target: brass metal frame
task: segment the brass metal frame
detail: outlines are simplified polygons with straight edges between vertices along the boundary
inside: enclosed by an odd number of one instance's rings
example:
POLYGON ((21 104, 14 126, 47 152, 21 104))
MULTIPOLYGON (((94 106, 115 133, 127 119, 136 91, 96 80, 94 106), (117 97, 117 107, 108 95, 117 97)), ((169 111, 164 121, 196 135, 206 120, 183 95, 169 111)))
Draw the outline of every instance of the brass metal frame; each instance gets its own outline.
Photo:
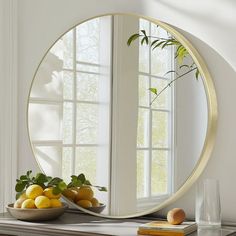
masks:
MULTIPOLYGON (((30 93, 38 70, 42 62, 47 54, 56 42, 65 34, 75 27, 89 20, 99 17, 111 15, 130 15, 142 18, 150 21, 160 26, 169 32, 186 48, 193 59, 199 70, 203 78, 203 82, 205 90, 207 100, 208 112, 208 123, 206 135, 203 148, 199 159, 195 167, 190 175, 182 186, 168 199, 159 205, 145 211, 129 215, 121 216, 113 216, 105 215, 94 213, 83 208, 79 207, 75 204, 71 203, 81 210, 87 213, 97 216, 116 219, 138 217, 144 215, 153 213, 169 205, 184 195, 187 191, 193 184, 201 174, 206 166, 211 156, 212 151, 214 146, 216 133, 217 129, 217 118, 218 114, 217 101, 215 89, 212 78, 210 74, 206 64, 204 60, 198 52, 190 42, 178 31, 168 24, 155 19, 149 17, 131 13, 110 13, 108 14, 98 15, 94 17, 86 19, 75 25, 68 30, 59 37, 47 51, 40 62, 37 68, 32 81, 29 92, 28 96, 27 115, 27 129, 28 135, 30 142, 32 151, 35 157, 34 150, 29 131, 29 126, 28 117, 30 93)), ((36 158, 35 158, 42 172, 43 170, 40 164, 36 158)))

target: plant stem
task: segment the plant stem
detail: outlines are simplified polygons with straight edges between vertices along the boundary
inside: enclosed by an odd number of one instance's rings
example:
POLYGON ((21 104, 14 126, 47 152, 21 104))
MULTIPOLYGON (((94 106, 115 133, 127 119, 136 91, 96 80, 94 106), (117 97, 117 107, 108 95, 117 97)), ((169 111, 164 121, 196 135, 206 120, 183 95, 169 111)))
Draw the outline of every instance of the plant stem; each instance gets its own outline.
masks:
POLYGON ((155 100, 169 87, 172 83, 176 81, 180 78, 197 69, 197 67, 195 67, 190 70, 177 77, 171 81, 157 94, 156 94, 155 98, 151 101, 150 105, 152 105, 155 100))
POLYGON ((168 40, 173 38, 165 38, 153 36, 148 35, 147 37, 150 38, 162 40, 168 40))

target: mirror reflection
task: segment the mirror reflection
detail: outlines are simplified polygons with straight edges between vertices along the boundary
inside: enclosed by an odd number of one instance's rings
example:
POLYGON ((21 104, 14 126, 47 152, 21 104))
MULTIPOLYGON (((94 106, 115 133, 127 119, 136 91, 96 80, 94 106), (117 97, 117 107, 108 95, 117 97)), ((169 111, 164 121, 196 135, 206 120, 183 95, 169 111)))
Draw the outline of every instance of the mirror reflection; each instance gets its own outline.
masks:
MULTIPOLYGON (((28 120, 29 124, 29 133, 35 157, 44 172, 49 175, 62 177, 69 184, 72 175, 84 174, 93 185, 103 186, 107 188, 107 192, 92 188, 95 197, 102 205, 101 214, 113 216, 125 216, 153 208, 173 195, 186 180, 192 172, 200 156, 204 142, 207 128, 207 103, 202 77, 193 69, 195 65, 191 57, 172 40, 165 44, 156 45, 167 39, 174 39, 166 30, 147 20, 135 16, 125 15, 112 15, 94 18, 75 27, 62 36, 47 53, 39 67, 33 82, 29 98, 28 120), (179 53, 182 58, 175 56, 179 53)), ((96 208, 91 211, 99 212, 96 208)))

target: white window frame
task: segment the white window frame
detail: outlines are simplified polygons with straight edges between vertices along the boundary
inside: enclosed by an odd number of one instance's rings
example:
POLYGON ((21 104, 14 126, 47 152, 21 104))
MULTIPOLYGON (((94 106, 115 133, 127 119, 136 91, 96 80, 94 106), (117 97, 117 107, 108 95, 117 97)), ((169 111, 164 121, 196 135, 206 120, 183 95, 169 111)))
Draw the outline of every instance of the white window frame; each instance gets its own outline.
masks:
MULTIPOLYGON (((145 165, 147 169, 145 180, 145 197, 139 198, 137 202, 139 209, 147 209, 150 205, 150 208, 154 204, 159 204, 165 200, 173 193, 175 184, 174 181, 174 175, 175 165, 174 161, 175 147, 175 98, 174 100, 175 94, 175 86, 173 83, 172 86, 168 88, 169 92, 169 109, 154 108, 150 105, 149 107, 145 106, 140 106, 139 104, 139 109, 145 109, 149 110, 149 130, 148 147, 137 147, 137 151, 141 150, 145 151, 145 150, 149 151, 149 157, 145 159, 145 165), (156 151, 154 150, 168 151, 168 175, 167 179, 168 183, 167 189, 167 193, 155 196, 152 195, 151 190, 151 177, 152 155, 152 151, 156 151), (167 113, 169 118, 168 119, 168 147, 166 148, 158 147, 160 148, 153 148, 152 145, 152 111, 163 112, 167 113)), ((154 78, 166 81, 175 79, 175 74, 171 73, 169 78, 162 76, 156 76, 151 74, 151 47, 149 47, 149 65, 148 72, 143 72, 139 71, 139 75, 148 77, 149 84, 149 88, 152 87, 151 83, 151 79, 154 78)), ((172 60, 170 61, 171 66, 171 70, 175 69, 176 65, 175 66, 174 54, 175 48, 172 46, 170 50, 172 60)), ((151 22, 149 22, 149 32, 151 32, 151 22)), ((149 101, 151 101, 151 93, 149 93, 149 101)))
POLYGON ((0 123, 0 177, 0 212, 5 212, 5 206, 15 200, 15 192, 14 187, 16 183, 18 159, 18 85, 17 46, 17 13, 17 0, 9 0, 7 1, 0 1, 0 49, 1 53, 0 58, 0 106, 1 110, 0 123))

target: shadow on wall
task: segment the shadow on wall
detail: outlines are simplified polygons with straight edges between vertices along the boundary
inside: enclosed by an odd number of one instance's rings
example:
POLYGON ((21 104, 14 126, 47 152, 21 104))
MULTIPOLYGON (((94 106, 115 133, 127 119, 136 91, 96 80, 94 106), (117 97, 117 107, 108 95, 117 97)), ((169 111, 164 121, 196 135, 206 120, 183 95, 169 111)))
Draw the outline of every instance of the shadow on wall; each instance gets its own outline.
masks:
MULTIPOLYGON (((236 192, 236 188, 231 185, 233 179, 235 179, 235 171, 236 161, 235 154, 236 140, 235 136, 236 124, 236 108, 234 105, 234 101, 236 101, 236 95, 235 91, 236 85, 235 72, 231 66, 213 49, 203 42, 195 37, 185 32, 180 31, 193 43, 198 51, 200 51, 207 64, 214 81, 218 102, 218 123, 216 141, 212 156, 205 170, 199 179, 200 180, 208 178, 212 178, 219 179, 220 183, 220 189, 222 212, 222 217, 223 221, 235 221, 235 212, 231 206, 235 206, 236 192)), ((187 193, 181 198, 167 208, 166 208, 154 214, 160 216, 165 216, 168 210, 175 207, 182 207, 186 212, 188 218, 194 218, 195 200, 195 185, 193 185, 187 193)))
POLYGON ((230 30, 234 31, 235 29, 236 18, 235 17, 236 1, 234 0, 223 1, 219 0, 208 0, 203 3, 196 1, 183 0, 179 1, 169 0, 157 0, 155 1, 180 14, 183 14, 188 17, 192 19, 190 20, 196 19, 198 22, 202 20, 203 26, 206 22, 217 30, 222 29, 226 27, 230 30))

